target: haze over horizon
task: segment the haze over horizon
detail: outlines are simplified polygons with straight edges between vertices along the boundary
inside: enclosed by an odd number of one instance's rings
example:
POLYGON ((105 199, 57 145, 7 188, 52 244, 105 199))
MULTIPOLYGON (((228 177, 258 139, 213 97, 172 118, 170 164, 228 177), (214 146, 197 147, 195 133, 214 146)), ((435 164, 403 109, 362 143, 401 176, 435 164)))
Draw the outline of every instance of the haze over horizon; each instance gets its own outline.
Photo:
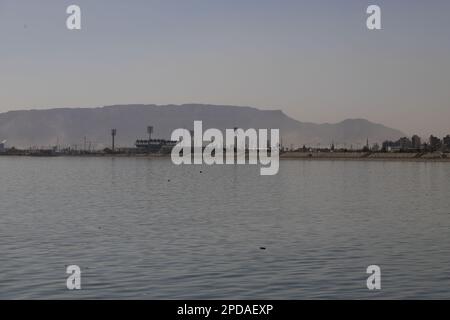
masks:
POLYGON ((442 136, 450 133, 450 89, 450 40, 448 36, 450 2, 442 0, 424 1, 361 1, 351 0, 344 3, 329 0, 315 1, 234 0, 224 1, 134 1, 130 3, 113 0, 42 1, 0 0, 0 111, 65 107, 95 107, 120 104, 176 104, 195 103, 248 106, 264 109, 278 109, 301 122, 336 123, 349 118, 362 118, 400 130, 409 134, 417 133, 425 138, 431 134, 442 136), (378 4, 382 10, 382 31, 368 31, 365 25, 366 11, 368 4, 378 4), (82 8, 82 31, 70 31, 65 28, 66 8, 73 3, 82 8))
MULTIPOLYGON (((123 106, 147 106, 166 107, 171 106, 180 107, 194 105, 209 107, 222 107, 227 106, 233 108, 249 108, 264 111, 280 111, 286 115, 289 116, 282 108, 272 107, 259 107, 243 105, 233 105, 217 104, 205 103, 189 102, 187 103, 176 104, 172 103, 165 104, 143 103, 125 103, 105 105, 91 106, 69 106, 47 107, 38 107, 18 108, 4 111, 0 111, 0 114, 5 113, 17 111, 48 111, 60 109, 98 109, 114 107, 123 106)), ((302 119, 297 119, 294 117, 290 117, 293 119, 300 122, 318 124, 335 124, 347 121, 348 120, 366 120, 372 122, 370 119, 353 117, 349 117, 344 119, 333 122, 322 122, 302 121, 302 119)), ((385 124, 373 122, 375 124, 385 125, 385 124)))
POLYGON ((0 137, 8 141, 9 146, 23 148, 60 145, 73 146, 88 140, 97 148, 102 149, 110 144, 110 136, 111 128, 115 128, 117 132, 115 141, 117 146, 128 147, 133 145, 136 140, 146 136, 146 128, 150 125, 154 126, 153 136, 162 139, 170 139, 172 132, 178 128, 193 129, 194 121, 202 121, 204 128, 215 128, 221 130, 237 127, 242 128, 266 129, 270 128, 279 129, 281 139, 284 145, 293 147, 329 145, 333 144, 338 147, 354 146, 361 146, 366 144, 368 139, 372 144, 381 143, 386 140, 396 140, 405 135, 400 131, 364 120, 348 120, 334 124, 318 124, 301 122, 289 117, 280 110, 270 111, 247 107, 191 104, 189 105, 120 105, 97 108, 61 108, 45 110, 19 111, 0 113, 0 137))

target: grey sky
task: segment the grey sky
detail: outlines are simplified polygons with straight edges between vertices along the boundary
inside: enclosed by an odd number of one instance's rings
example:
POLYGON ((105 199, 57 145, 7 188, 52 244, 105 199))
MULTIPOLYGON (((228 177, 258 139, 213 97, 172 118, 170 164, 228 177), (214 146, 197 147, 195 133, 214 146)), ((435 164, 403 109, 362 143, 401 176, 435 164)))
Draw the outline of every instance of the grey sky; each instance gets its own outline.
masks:
POLYGON ((84 107, 126 103, 154 103, 158 104, 198 102, 220 104, 247 105, 263 108, 276 108, 301 121, 336 122, 348 118, 366 118, 401 130, 409 134, 416 132, 424 136, 450 134, 450 0, 419 1, 415 0, 375 1, 202 0, 118 1, 89 0, 51 1, 0 0, 0 112, 17 109, 60 107, 84 107), (72 3, 82 7, 82 31, 70 31, 65 28, 66 9, 72 3), (382 9, 382 31, 368 31, 365 25, 368 4, 379 4, 382 9))

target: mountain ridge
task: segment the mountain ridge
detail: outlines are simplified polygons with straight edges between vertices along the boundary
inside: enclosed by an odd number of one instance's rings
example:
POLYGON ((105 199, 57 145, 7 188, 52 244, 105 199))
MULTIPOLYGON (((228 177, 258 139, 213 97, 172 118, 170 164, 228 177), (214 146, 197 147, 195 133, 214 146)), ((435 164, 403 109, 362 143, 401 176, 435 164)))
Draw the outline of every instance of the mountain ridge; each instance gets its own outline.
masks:
POLYGON ((328 145, 334 142, 336 145, 365 144, 367 138, 372 143, 380 143, 387 139, 395 140, 405 135, 400 131, 360 118, 348 119, 335 123, 322 123, 302 122, 287 115, 280 109, 264 110, 248 106, 215 105, 190 103, 181 105, 171 104, 167 105, 143 104, 113 105, 89 108, 61 108, 16 110, 0 113, 0 140, 8 139, 8 145, 23 148, 33 146, 46 146, 59 144, 66 145, 80 145, 85 137, 98 148, 110 146, 110 128, 116 128, 118 133, 116 139, 117 145, 126 146, 132 146, 135 140, 139 138, 146 138, 146 127, 151 124, 155 128, 154 137, 169 139, 173 130, 179 128, 192 129, 194 120, 202 120, 204 129, 217 128, 222 130, 235 127, 262 129, 279 129, 285 146, 318 145, 328 145))

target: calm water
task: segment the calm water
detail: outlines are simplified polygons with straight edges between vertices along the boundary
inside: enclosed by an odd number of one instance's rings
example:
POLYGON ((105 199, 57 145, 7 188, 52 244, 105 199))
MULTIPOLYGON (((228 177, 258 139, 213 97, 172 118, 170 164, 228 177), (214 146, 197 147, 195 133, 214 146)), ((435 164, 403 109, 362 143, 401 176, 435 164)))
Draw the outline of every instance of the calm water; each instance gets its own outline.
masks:
POLYGON ((97 158, 3 158, 0 163, 0 299, 96 298, 187 299, 245 298, 276 299, 351 298, 450 298, 450 163, 368 162, 346 161, 282 161, 279 175, 261 178, 257 166, 174 167, 169 159, 97 158), (82 290, 74 292, 66 289, 65 265, 78 264, 82 270, 82 290), (374 293, 366 288, 366 267, 373 263, 382 268, 382 290, 374 293))

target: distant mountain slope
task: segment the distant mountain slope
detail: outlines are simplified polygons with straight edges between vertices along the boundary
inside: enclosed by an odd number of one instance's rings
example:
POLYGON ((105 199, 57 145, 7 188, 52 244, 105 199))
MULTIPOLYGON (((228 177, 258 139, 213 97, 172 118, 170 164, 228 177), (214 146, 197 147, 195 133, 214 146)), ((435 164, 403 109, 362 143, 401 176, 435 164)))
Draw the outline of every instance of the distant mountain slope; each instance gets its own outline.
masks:
POLYGON ((42 110, 12 111, 0 114, 0 140, 8 139, 8 146, 24 147, 56 145, 57 141, 62 145, 82 145, 85 138, 99 148, 110 145, 110 128, 117 128, 117 145, 124 146, 132 146, 137 138, 146 138, 146 127, 150 125, 154 126, 154 137, 169 138, 172 131, 177 128, 192 129, 194 120, 203 120, 204 129, 211 128, 223 129, 236 127, 247 128, 279 128, 282 136, 284 145, 329 145, 333 140, 335 144, 365 144, 367 138, 372 142, 381 142, 387 139, 395 139, 404 136, 403 132, 361 119, 351 119, 335 124, 325 124, 303 123, 289 117, 279 110, 270 111, 247 107, 207 105, 195 104, 161 106, 153 105, 121 105, 96 108, 66 108, 42 110))

